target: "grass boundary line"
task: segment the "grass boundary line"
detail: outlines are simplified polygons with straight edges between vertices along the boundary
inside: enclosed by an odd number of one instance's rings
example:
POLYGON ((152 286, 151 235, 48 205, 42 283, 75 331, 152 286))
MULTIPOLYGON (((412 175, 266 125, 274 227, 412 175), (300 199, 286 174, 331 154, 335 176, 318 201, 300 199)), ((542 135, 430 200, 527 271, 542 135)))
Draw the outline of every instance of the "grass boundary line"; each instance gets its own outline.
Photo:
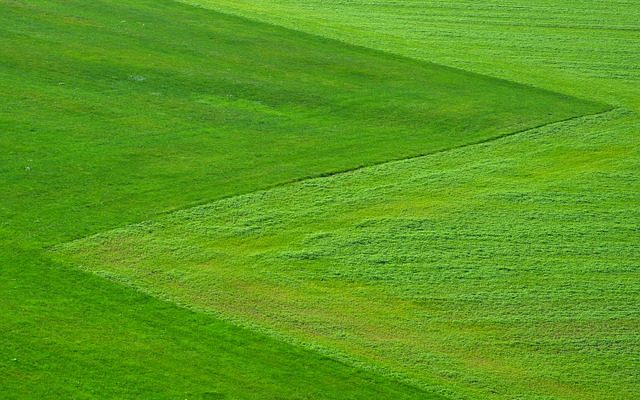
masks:
POLYGON ((420 158, 424 158, 465 148, 494 142, 524 133, 537 130, 558 124, 562 124, 576 120, 604 115, 617 111, 624 111, 631 112, 622 107, 610 106, 606 109, 595 113, 575 116, 530 127, 507 133, 434 151, 406 156, 343 169, 335 170, 313 175, 309 175, 280 182, 257 189, 216 198, 187 204, 183 206, 163 211, 158 212, 151 218, 116 226, 87 235, 74 238, 59 243, 55 243, 45 246, 44 249, 51 249, 64 244, 77 241, 114 230, 156 219, 162 216, 171 214, 185 210, 199 207, 233 198, 246 196, 258 193, 266 192, 286 186, 316 179, 326 178, 349 173, 388 164, 399 163, 420 158))
POLYGON ((54 260, 62 263, 67 266, 129 288, 145 295, 174 304, 179 307, 188 310, 209 315, 239 327, 253 331, 274 339, 318 354, 350 367, 375 373, 401 383, 432 394, 437 398, 452 399, 458 399, 465 394, 450 391, 434 381, 424 381, 413 378, 405 374, 380 365, 371 363, 325 345, 310 342, 279 332, 275 329, 220 311, 192 305, 159 291, 147 285, 134 283, 125 278, 114 275, 105 271, 95 270, 74 264, 57 255, 56 248, 64 247, 65 245, 126 227, 154 220, 163 216, 237 197, 248 196, 311 180, 322 179, 387 164, 399 163, 444 153, 468 147, 495 142, 527 132, 539 130, 546 127, 563 124, 575 120, 593 118, 617 112, 634 113, 621 107, 612 107, 604 111, 567 118, 562 120, 520 130, 462 145, 425 154, 417 155, 329 173, 317 176, 306 177, 241 194, 233 195, 214 200, 159 213, 154 218, 124 225, 75 239, 45 247, 46 253, 54 260))
POLYGON ((532 84, 533 83, 519 82, 514 80, 473 71, 462 68, 425 60, 381 49, 353 43, 340 39, 304 30, 292 28, 277 23, 265 21, 235 12, 229 11, 225 11, 215 8, 211 8, 184 0, 170 0, 193 8, 205 10, 222 15, 229 16, 264 25, 283 29, 310 37, 317 38, 330 42, 334 42, 342 45, 369 51, 407 62, 409 61, 423 65, 441 68, 451 71, 483 79, 490 79, 513 85, 526 87, 569 98, 601 105, 615 107, 601 101, 579 97, 532 84))

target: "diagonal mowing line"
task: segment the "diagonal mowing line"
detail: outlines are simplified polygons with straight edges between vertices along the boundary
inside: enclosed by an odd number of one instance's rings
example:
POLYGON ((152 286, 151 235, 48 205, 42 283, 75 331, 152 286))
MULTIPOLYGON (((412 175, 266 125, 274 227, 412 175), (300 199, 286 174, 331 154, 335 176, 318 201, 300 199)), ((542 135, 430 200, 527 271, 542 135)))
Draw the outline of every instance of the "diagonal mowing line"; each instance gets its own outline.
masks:
MULTIPOLYGON (((308 349, 336 361, 356 368, 375 372, 404 384, 430 392, 435 392, 440 386, 435 382, 418 380, 390 368, 372 364, 332 347, 293 337, 268 326, 258 324, 251 321, 214 310, 182 303, 170 298, 165 298, 154 293, 143 290, 139 285, 133 284, 130 288, 190 310, 205 313, 238 326, 254 331, 260 332, 274 339, 302 348, 308 349)), ((288 182, 275 185, 269 188, 250 191, 246 193, 228 196, 212 201, 199 203, 200 205, 209 204, 226 199, 263 192, 276 188, 309 180, 344 174, 354 171, 380 165, 403 162, 407 160, 417 159, 468 147, 496 142, 509 137, 555 125, 561 125, 570 121, 592 118, 629 110, 613 107, 605 111, 567 118, 562 120, 516 131, 491 138, 429 153, 376 163, 368 166, 364 166, 333 172, 311 177, 298 179, 288 182)), ((78 269, 83 272, 95 275, 119 284, 126 285, 122 282, 111 279, 94 271, 78 269)), ((182 207, 175 210, 159 213, 156 217, 199 206, 198 205, 182 207)), ((80 238, 59 244, 47 247, 49 248, 61 246, 84 238, 80 238)), ((124 225, 118 228, 113 228, 102 232, 106 232, 135 224, 135 223, 124 225)), ((442 396, 453 398, 453 393, 445 392, 442 396)), ((100 232, 87 236, 89 237, 101 234, 100 232)), ((552 133, 544 135, 550 136, 552 133)))
MULTIPOLYGON (((264 25, 283 29, 303 35, 322 39, 355 48, 363 49, 395 58, 427 65, 434 66, 469 75, 497 80, 520 86, 530 87, 542 91, 550 93, 562 94, 576 99, 592 101, 598 102, 592 99, 584 99, 581 97, 570 95, 526 82, 521 82, 494 75, 476 72, 462 68, 409 56, 380 48, 372 47, 361 44, 358 44, 336 37, 329 36, 309 30, 298 29, 274 22, 264 20, 235 11, 209 7, 185 0, 172 0, 176 2, 222 15, 229 16, 264 25)), ((612 111, 615 108, 612 108, 604 112, 612 111)), ((588 116, 592 114, 586 114, 583 116, 588 116)))
MULTIPOLYGON (((225 196, 211 200, 211 199, 189 204, 169 210, 159 212, 152 218, 147 220, 152 220, 159 217, 192 208, 214 203, 232 198, 250 195, 256 193, 264 192, 294 184, 316 179, 330 177, 349 173, 386 164, 398 163, 410 160, 428 157, 460 149, 495 142, 517 135, 547 127, 585 118, 594 117, 624 110, 624 108, 611 106, 607 110, 595 113, 575 116, 503 134, 496 136, 443 149, 379 162, 338 170, 292 179, 254 190, 225 196)), ((96 232, 89 235, 75 238, 61 243, 56 243, 43 248, 49 250, 64 244, 73 242, 114 230, 147 221, 143 220, 112 227, 104 231, 96 232)))

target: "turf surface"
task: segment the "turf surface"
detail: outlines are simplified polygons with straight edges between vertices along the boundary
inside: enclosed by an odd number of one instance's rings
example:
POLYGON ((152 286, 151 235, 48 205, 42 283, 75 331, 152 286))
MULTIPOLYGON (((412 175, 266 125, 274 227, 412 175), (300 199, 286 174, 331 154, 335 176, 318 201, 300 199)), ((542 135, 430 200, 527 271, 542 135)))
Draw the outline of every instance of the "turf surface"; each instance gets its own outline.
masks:
POLYGON ((222 312, 311 343, 319 343, 366 362, 402 372, 418 381, 475 398, 633 398, 640 389, 637 378, 640 277, 636 267, 640 237, 640 182, 636 176, 640 160, 631 113, 618 111, 550 126, 486 144, 291 185, 281 188, 217 202, 65 245, 59 249, 79 266, 195 308, 222 312))
POLYGON ((586 98, 598 99, 611 103, 640 107, 640 8, 636 0, 612 0, 605 2, 594 0, 437 0, 381 0, 377 1, 359 0, 185 0, 185 2, 222 10, 368 47, 538 86, 586 98))
POLYGON ((0 87, 4 95, 0 107, 0 175, 3 185, 0 265, 3 273, 2 398, 117 397, 200 397, 226 394, 232 397, 370 397, 429 396, 371 372, 359 378, 357 371, 305 351, 256 336, 209 318, 188 313, 74 272, 66 264, 53 262, 38 249, 64 240, 147 218, 163 211, 305 177, 401 157, 446 149, 535 125, 601 109, 601 105, 480 76, 408 60, 170 2, 1 2, 0 87))
MULTIPOLYGON (((254 1, 228 1, 188 0, 194 3, 342 40, 420 59, 427 60, 579 96, 608 102, 626 110, 623 121, 617 117, 598 125, 585 124, 571 128, 576 141, 590 140, 593 135, 604 134, 623 139, 629 149, 637 150, 640 146, 640 10, 637 2, 629 0, 615 0, 604 3, 594 0, 562 1, 535 0, 483 1, 437 1, 417 0, 407 1, 385 0, 373 2, 359 0, 337 1, 298 1, 294 0, 254 1)), ((626 392, 618 390, 615 379, 638 383, 639 359, 633 359, 633 369, 625 369, 625 358, 612 353, 607 362, 625 373, 610 372, 611 381, 593 378, 582 383, 595 388, 576 397, 581 398, 601 398, 593 393, 599 388, 613 398, 626 399, 640 396, 637 384, 626 392)), ((618 187, 613 181, 607 188, 613 197, 623 201, 629 193, 627 187, 618 187)), ((630 327, 636 338, 624 352, 638 354, 637 336, 640 326, 633 318, 630 327)), ((637 215, 638 203, 634 198, 624 215, 637 215)), ((566 354, 579 354, 576 349, 569 346, 560 350, 566 354)), ((585 184, 579 193, 601 190, 585 184)), ((596 175, 607 166, 600 164, 591 172, 596 175)), ((615 231, 615 225, 597 232, 602 234, 615 231)), ((638 182, 637 172, 631 171, 630 182, 638 182)), ((630 287, 637 283, 637 274, 632 281, 620 283, 630 287)), ((582 295, 588 297, 593 295, 584 287, 582 295)), ((585 371, 600 368, 584 365, 585 371)), ((523 154, 521 162, 525 162, 529 154, 523 154)))
POLYGON ((63 263, 53 262, 39 251, 0 246, 2 265, 0 269, 0 349, 0 398, 5 399, 126 399, 358 399, 387 398, 391 399, 440 398, 369 371, 358 370, 317 354, 238 327, 201 313, 188 312, 184 308, 146 296, 128 288, 91 276, 63 263))
POLYGON ((601 111, 605 106, 554 93, 382 53, 173 2, 136 0, 132 2, 3 2, 1 17, 0 92, 9 94, 0 106, 1 145, 4 150, 0 162, 5 194, 0 215, 8 226, 43 241, 74 237, 191 204, 245 192, 301 178, 450 148, 586 113, 601 111))
MULTIPOLYGON (((382 161, 451 148, 571 116, 603 110, 602 102, 639 111, 638 6, 630 1, 529 2, 325 1, 218 2, 203 4, 350 43, 423 60, 432 61, 594 100, 597 104, 282 29, 166 2, 0 1, 0 179, 4 188, 0 201, 1 344, 0 389, 3 398, 84 397, 249 397, 259 392, 274 398, 303 397, 316 388, 315 397, 389 398, 430 396, 370 372, 353 378, 356 370, 197 313, 193 314, 83 274, 41 252, 43 246, 152 217, 158 213, 300 179, 382 161), (292 366, 307 365, 317 373, 309 374, 292 366)), ((145 289, 165 298, 184 296, 193 286, 192 271, 165 270, 180 255, 191 268, 200 256, 205 283, 214 258, 237 252, 238 275, 224 269, 229 291, 247 291, 242 282, 268 288, 276 282, 283 295, 263 305, 269 315, 246 311, 255 294, 220 305, 207 299, 215 285, 185 304, 244 317, 246 325, 305 339, 309 345, 409 375, 419 384, 461 397, 502 398, 637 398, 638 317, 633 308, 638 278, 628 260, 638 257, 631 245, 637 242, 636 174, 639 122, 636 112, 619 110, 601 117, 580 119, 541 131, 548 139, 541 142, 547 186, 516 167, 529 164, 539 148, 508 139, 510 153, 482 148, 485 154, 502 154, 506 168, 520 172, 497 179, 503 189, 518 182, 525 187, 491 200, 495 210, 471 214, 479 233, 490 239, 487 252, 500 255, 500 243, 511 243, 504 218, 513 216, 514 230, 538 240, 532 248, 516 242, 525 255, 522 268, 502 271, 474 251, 469 254, 477 271, 466 261, 468 280, 459 267, 429 278, 445 306, 430 309, 436 316, 448 307, 474 312, 473 303, 504 306, 496 313, 436 319, 427 336, 442 344, 445 334, 438 328, 451 321, 451 336, 461 340, 437 348, 419 347, 427 359, 399 361, 411 340, 425 341, 422 331, 416 338, 371 344, 372 325, 396 334, 405 303, 384 319, 376 311, 390 309, 379 300, 389 298, 383 265, 435 267, 421 247, 424 229, 414 237, 414 219, 423 220, 421 188, 407 191, 410 224, 394 213, 359 216, 383 221, 354 228, 344 217, 333 236, 314 235, 322 221, 309 220, 310 241, 296 241, 296 233, 273 213, 299 218, 306 214, 289 195, 290 205, 249 222, 240 214, 220 236, 231 241, 213 252, 196 242, 212 232, 194 231, 185 237, 185 247, 154 243, 148 257, 159 261, 158 273, 166 282, 147 281, 145 289), (320 297, 327 311, 299 309, 319 298, 317 280, 339 282, 327 260, 333 260, 348 282, 373 282, 377 292, 325 288, 338 299, 320 297), (568 206, 553 208, 554 221, 542 220, 558 232, 549 239, 535 218, 523 219, 511 208, 517 202, 548 213, 545 203, 568 206), (345 322, 362 309, 331 315, 341 298, 371 296, 373 308, 350 326, 345 322), (262 249, 255 237, 267 222, 283 227, 281 249, 267 241, 262 249), (481 275, 488 288, 482 297, 465 298, 460 291, 481 289, 472 283, 481 275), (244 239, 258 255, 261 277, 244 262, 255 261, 242 245, 244 239), (288 280, 270 266, 290 264, 288 280), (185 278, 184 292, 166 289, 185 278), (527 280, 512 288, 515 270, 527 280), (444 280, 458 278, 459 287, 446 287, 444 280), (281 318, 283 307, 301 311, 281 318), (316 253, 317 248, 333 248, 336 254, 316 253), (413 239, 395 244, 388 236, 413 239), (500 292, 519 300, 511 306, 500 292), (540 287, 549 278, 549 297, 540 287), (565 314, 566 298, 576 302, 565 314), (286 296, 303 293, 299 303, 286 296), (609 204, 617 212, 605 219, 609 204), (345 325, 343 333, 327 329, 345 325), (543 339, 530 342, 537 331, 543 339)), ((436 237, 451 248, 429 250, 454 256, 447 266, 464 259, 470 235, 464 226, 459 235, 436 237)), ((361 201, 405 196, 372 180, 352 182, 361 201)), ((149 279, 146 267, 132 277, 119 271, 107 277, 125 284, 149 279)), ((88 247, 76 256, 84 262, 91 250, 113 252, 107 244, 88 238, 88 247)), ((303 186, 301 191, 321 208, 331 198, 303 186)), ((106 269, 123 266, 137 256, 127 249, 118 257, 106 269)), ((247 205, 236 203, 250 217, 271 192, 247 205)), ((471 156, 490 182, 496 182, 496 171, 471 156)), ((406 296, 423 294, 417 282, 408 282, 406 296)), ((418 309, 434 299, 424 296, 408 303, 418 309)), ((160 237, 158 232, 139 232, 141 241, 160 237)), ((474 208, 456 199, 449 207, 474 208)), ((163 234, 172 242, 178 226, 163 234)), ((481 195, 471 185, 466 199, 481 195)), ((469 176, 446 176, 463 184, 469 176)), ((503 254, 500 262, 520 264, 503 254)), ((442 222, 457 226, 462 217, 442 222)), ((180 224, 195 226, 176 215, 180 224)))

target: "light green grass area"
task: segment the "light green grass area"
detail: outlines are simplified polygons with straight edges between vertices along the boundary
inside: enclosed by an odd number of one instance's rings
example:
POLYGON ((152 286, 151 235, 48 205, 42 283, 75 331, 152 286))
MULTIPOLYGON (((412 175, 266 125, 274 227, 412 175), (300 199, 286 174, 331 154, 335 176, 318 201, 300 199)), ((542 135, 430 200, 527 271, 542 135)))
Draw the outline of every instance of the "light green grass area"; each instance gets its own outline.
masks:
POLYGON ((133 2, 10 2, 1 4, 0 91, 7 94, 0 105, 2 157, 0 161, 5 197, 0 214, 9 227, 44 240, 82 236, 124 221, 134 222, 163 211, 315 175, 446 149, 602 109, 604 105, 386 54, 177 3, 138 0, 133 2))
POLYGON ((618 111, 551 126, 494 142, 408 161, 398 162, 216 202, 64 245, 57 250, 80 266, 185 305, 221 312, 291 336, 330 347, 364 361, 404 373, 411 378, 475 398, 511 398, 628 399, 640 394, 638 377, 640 277, 637 269, 640 217, 639 150, 630 114, 618 111))

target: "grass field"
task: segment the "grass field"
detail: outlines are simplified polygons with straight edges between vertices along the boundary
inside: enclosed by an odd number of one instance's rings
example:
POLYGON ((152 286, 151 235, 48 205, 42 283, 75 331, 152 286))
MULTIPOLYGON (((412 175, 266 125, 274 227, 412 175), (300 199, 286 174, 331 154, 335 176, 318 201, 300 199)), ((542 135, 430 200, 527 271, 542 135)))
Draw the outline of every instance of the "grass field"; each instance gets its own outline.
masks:
POLYGON ((90 276, 67 265, 53 262, 36 250, 22 250, 1 246, 2 266, 0 270, 0 315, 0 394, 3 399, 88 399, 92 398, 171 399, 263 399, 268 398, 307 399, 440 398, 370 371, 358 370, 317 354, 238 327, 204 314, 191 312, 100 278, 90 276))
MULTIPOLYGON (((292 0, 258 1, 228 1, 188 0, 194 3, 297 29, 418 59, 426 60, 609 103, 627 111, 623 115, 598 124, 579 124, 572 127, 573 139, 579 145, 597 135, 605 134, 615 138, 604 150, 615 146, 615 140, 627 141, 629 150, 640 147, 640 26, 640 9, 637 2, 622 0, 603 3, 592 0, 568 1, 526 1, 520 0, 479 2, 471 1, 402 1, 387 0, 372 2, 358 0, 340 1, 298 1, 292 0)), ((585 378, 586 365, 574 376, 590 389, 580 394, 573 394, 577 398, 638 398, 640 360, 636 357, 631 359, 631 369, 625 369, 623 358, 613 354, 607 358, 616 371, 610 371, 611 384, 603 384, 604 378, 585 378), (618 380, 636 383, 626 392, 617 387, 618 380), (596 387, 602 387, 606 394, 598 393, 596 387)), ((612 197, 628 204, 623 218, 637 216, 637 197, 627 198, 634 193, 627 187, 616 185, 612 179, 606 186, 612 197)), ((638 355, 638 334, 640 327, 636 315, 630 322, 631 339, 622 352, 638 355)), ((637 172, 630 169, 627 173, 629 182, 638 185, 637 172)), ((586 194, 596 189, 587 181, 577 193, 586 194)), ((638 276, 634 275, 630 282, 624 281, 623 286, 637 287, 638 276)), ((587 298, 596 295, 584 288, 575 293, 587 298)), ((617 229, 612 225, 595 231, 602 235, 617 229)), ((574 347, 567 346, 558 350, 568 354, 578 351, 574 347)), ((637 236, 630 236, 629 250, 639 242, 637 236)), ((597 164, 591 174, 597 174, 608 165, 597 164)), ((630 258, 623 256, 617 263, 637 259, 637 253, 630 258)), ((631 299, 626 305, 637 305, 637 299, 631 299)), ((594 256, 589 259, 594 263, 600 260, 594 256)), ((533 222, 523 225, 533 229, 533 222)), ((524 164, 528 153, 519 162, 524 164)), ((618 297, 612 294, 611 303, 618 297)))
POLYGON ((632 1, 523 2, 380 1, 210 0, 0 1, 0 316, 0 398, 344 398, 628 399, 640 396, 640 277, 637 270, 640 216, 640 139, 640 8, 632 1))
POLYGON ((2 174, 6 193, 1 214, 10 229, 25 231, 36 240, 57 240, 82 235, 186 205, 245 192, 301 178, 441 150, 505 134, 541 124, 602 110, 605 106, 519 85, 337 43, 332 41, 176 3, 140 0, 133 2, 48 2, 4 3, 0 23, 4 32, 0 91, 8 93, 0 111, 2 123, 2 174))
POLYGON ((473 397, 530 398, 632 398, 640 389, 637 378, 640 277, 635 267, 639 258, 640 184, 634 173, 640 168, 640 149, 634 148, 635 134, 626 116, 615 113, 559 124, 488 144, 292 185, 190 209, 62 246, 63 254, 85 268, 186 305, 227 313, 310 342, 317 342, 375 364, 404 372, 418 381, 432 382, 473 397), (576 128, 589 126, 599 132, 575 142, 576 128), (612 120, 616 129, 606 128, 612 120))
POLYGON ((627 104, 636 108, 640 107, 640 8, 635 0, 612 0, 605 2, 594 0, 491 0, 485 1, 455 0, 382 0, 378 1, 354 0, 185 0, 185 2, 233 13, 393 53, 538 86, 582 97, 602 100, 612 104, 627 104))

